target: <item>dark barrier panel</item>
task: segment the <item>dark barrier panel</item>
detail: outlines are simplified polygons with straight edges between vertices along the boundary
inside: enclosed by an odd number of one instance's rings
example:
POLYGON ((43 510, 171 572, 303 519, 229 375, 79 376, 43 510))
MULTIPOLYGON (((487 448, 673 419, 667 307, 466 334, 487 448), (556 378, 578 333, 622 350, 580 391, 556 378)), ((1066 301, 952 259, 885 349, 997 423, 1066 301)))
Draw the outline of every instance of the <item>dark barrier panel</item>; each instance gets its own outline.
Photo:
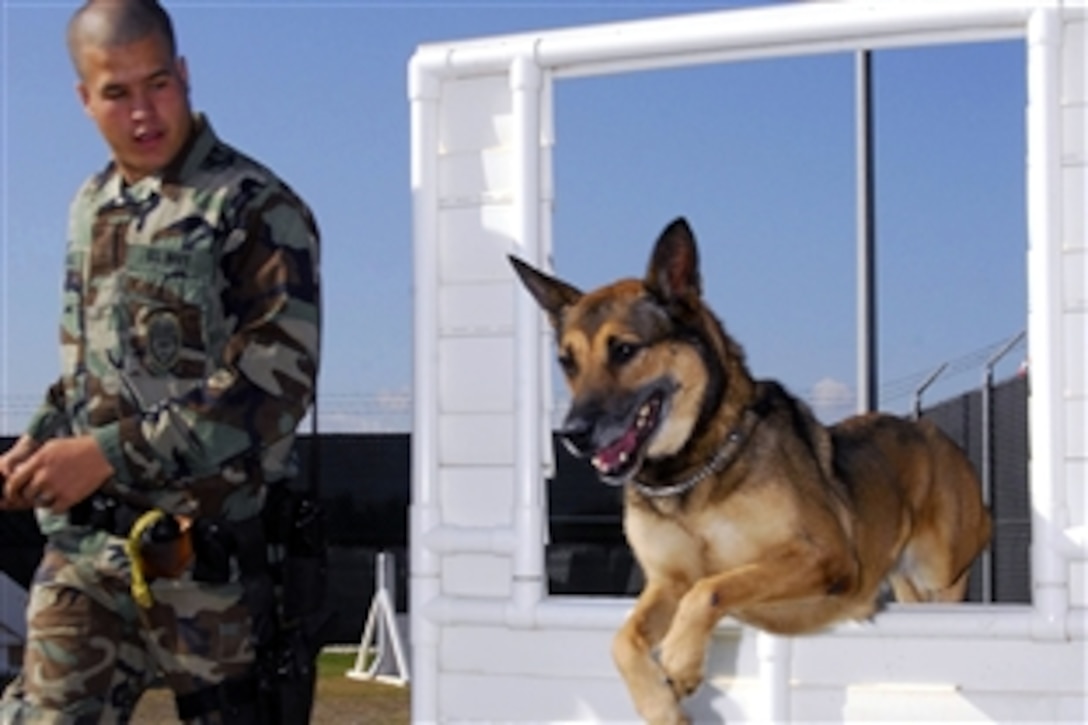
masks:
POLYGON ((1028 442, 1029 429, 1027 412, 1028 382, 1027 377, 1018 377, 994 388, 993 397, 994 414, 992 458, 993 484, 994 492, 992 510, 995 518, 994 579, 995 602, 1031 603, 1030 549, 1031 531, 1031 517, 1028 442))
MULTIPOLYGON (((326 511, 330 544, 328 594, 336 616, 327 636, 328 643, 358 643, 375 590, 375 558, 380 551, 389 551, 396 559, 395 603, 398 611, 407 611, 408 575, 408 510, 410 495, 410 435, 401 434, 328 434, 320 436, 317 445, 320 495, 326 511)), ((299 439, 301 478, 309 480, 313 438, 304 436, 299 439)))
MULTIPOLYGON (((319 490, 327 511, 330 541, 335 545, 380 548, 406 547, 408 540, 408 510, 410 483, 410 437, 407 433, 395 434, 328 434, 320 436, 319 490)), ((308 435, 299 439, 301 475, 305 480, 309 475, 312 440, 308 435)))
MULTIPOLYGON (((992 555, 993 601, 1001 603, 1031 603, 1030 558, 1030 498, 1028 468, 1028 420, 1027 416, 1028 382, 1026 377, 1015 377, 994 386, 990 398, 991 410, 989 432, 983 430, 982 393, 977 391, 943 402, 923 411, 923 417, 932 420, 965 450, 981 477, 983 469, 983 435, 990 435, 991 508, 994 524, 992 555)), ((979 602, 982 559, 975 561, 971 576, 970 599, 979 602)))

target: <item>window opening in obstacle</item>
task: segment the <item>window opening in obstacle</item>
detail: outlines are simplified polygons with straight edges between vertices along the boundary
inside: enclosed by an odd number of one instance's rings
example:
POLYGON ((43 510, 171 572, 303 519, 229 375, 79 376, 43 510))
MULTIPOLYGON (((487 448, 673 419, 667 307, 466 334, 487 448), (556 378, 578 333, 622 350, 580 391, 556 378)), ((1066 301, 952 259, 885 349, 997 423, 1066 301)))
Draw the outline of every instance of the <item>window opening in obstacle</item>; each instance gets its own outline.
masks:
MULTIPOLYGON (((586 289, 622 276, 641 276, 657 233, 676 215, 688 217, 699 240, 705 293, 730 333, 745 347, 753 374, 780 379, 830 423, 854 411, 856 288, 855 54, 843 53, 556 80, 555 105, 553 259, 557 275, 586 289)), ((900 390, 946 360, 958 369, 925 394, 926 409, 941 401, 940 422, 958 431, 979 466, 979 388, 986 361, 1026 326, 1024 170, 1025 56, 1023 42, 985 42, 873 52, 880 409, 909 415, 911 399, 900 390)), ((548 484, 550 533, 546 554, 551 594, 636 595, 642 579, 622 538, 619 491, 599 484, 590 468, 556 445, 557 475, 548 484)), ((1029 601, 1026 412, 1025 388, 1007 380, 1023 355, 1022 339, 998 364, 1002 417, 990 419, 996 440, 1015 449, 998 452, 1004 510, 1014 521, 998 521, 997 601, 1029 601)), ((561 375, 554 363, 551 368, 555 427, 569 404, 561 375)), ((982 601, 977 570, 970 599, 982 601)))
POLYGON ((880 322, 881 407, 898 412, 920 410, 962 444, 984 480, 995 525, 992 549, 975 561, 970 578, 969 600, 1027 604, 1031 599, 1029 555, 1031 509, 1029 488, 1026 357, 1027 293, 1026 253, 1027 241, 1025 160, 1026 50, 1023 42, 999 42, 880 51, 874 59, 876 125, 877 265, 880 322))
MULTIPOLYGON (((584 289, 624 276, 642 276, 657 233, 675 216, 687 216, 699 241, 706 296, 730 332, 746 347, 754 373, 788 379, 790 372, 781 365, 791 355, 785 334, 777 340, 760 333, 749 308, 756 299, 768 315, 799 331, 823 331, 808 344, 827 367, 853 365, 854 173, 852 54, 832 55, 701 66, 557 81, 555 88, 556 130, 553 253, 556 273, 584 289), (817 304, 799 307, 777 289, 788 274, 817 304), (822 262, 828 271, 821 279, 802 275, 822 262), (823 227, 814 238, 810 218, 819 213, 823 227), (593 228, 578 228, 573 219, 593 219, 593 228), (795 241, 808 234, 814 244, 800 248, 795 241), (606 218, 599 209, 617 210, 606 218)), ((574 460, 560 447, 556 449, 557 476, 549 485, 552 534, 547 552, 552 593, 637 594, 642 579, 622 538, 619 491, 602 486, 584 462, 574 460)), ((562 378, 552 365, 557 421, 567 406, 562 378)))

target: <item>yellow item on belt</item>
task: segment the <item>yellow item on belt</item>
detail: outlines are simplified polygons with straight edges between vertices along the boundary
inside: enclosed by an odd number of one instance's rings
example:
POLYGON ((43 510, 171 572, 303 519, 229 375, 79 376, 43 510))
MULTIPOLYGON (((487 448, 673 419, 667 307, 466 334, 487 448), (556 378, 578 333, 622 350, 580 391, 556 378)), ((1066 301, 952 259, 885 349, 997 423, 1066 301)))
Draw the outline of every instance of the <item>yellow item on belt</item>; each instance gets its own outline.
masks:
POLYGON ((125 544, 125 550, 131 562, 131 591, 137 603, 144 608, 150 607, 153 601, 150 589, 144 573, 144 566, 140 551, 141 539, 145 531, 151 527, 160 519, 167 515, 164 511, 157 509, 151 509, 142 514, 132 526, 125 544))

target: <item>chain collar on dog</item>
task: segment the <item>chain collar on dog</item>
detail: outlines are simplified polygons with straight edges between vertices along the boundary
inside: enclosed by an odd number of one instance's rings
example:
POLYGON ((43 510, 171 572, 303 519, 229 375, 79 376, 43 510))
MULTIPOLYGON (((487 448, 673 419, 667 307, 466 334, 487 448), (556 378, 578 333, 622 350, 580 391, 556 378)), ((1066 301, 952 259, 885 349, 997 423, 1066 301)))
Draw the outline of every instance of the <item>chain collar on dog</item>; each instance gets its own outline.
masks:
POLYGON ((750 409, 746 413, 743 421, 727 435, 721 446, 710 460, 693 474, 679 482, 663 486, 650 486, 633 477, 630 484, 641 494, 650 498, 662 498, 686 493, 708 477, 724 470, 740 451, 742 443, 760 417, 750 409))

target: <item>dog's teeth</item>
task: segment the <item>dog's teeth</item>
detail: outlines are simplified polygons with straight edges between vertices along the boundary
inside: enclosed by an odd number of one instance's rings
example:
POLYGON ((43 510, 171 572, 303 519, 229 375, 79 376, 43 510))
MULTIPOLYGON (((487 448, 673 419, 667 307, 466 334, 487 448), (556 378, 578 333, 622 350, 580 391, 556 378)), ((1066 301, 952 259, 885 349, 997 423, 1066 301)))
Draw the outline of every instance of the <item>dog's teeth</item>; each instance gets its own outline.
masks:
POLYGON ((621 464, 625 464, 628 460, 629 456, 626 452, 622 452, 619 456, 619 461, 621 464))

